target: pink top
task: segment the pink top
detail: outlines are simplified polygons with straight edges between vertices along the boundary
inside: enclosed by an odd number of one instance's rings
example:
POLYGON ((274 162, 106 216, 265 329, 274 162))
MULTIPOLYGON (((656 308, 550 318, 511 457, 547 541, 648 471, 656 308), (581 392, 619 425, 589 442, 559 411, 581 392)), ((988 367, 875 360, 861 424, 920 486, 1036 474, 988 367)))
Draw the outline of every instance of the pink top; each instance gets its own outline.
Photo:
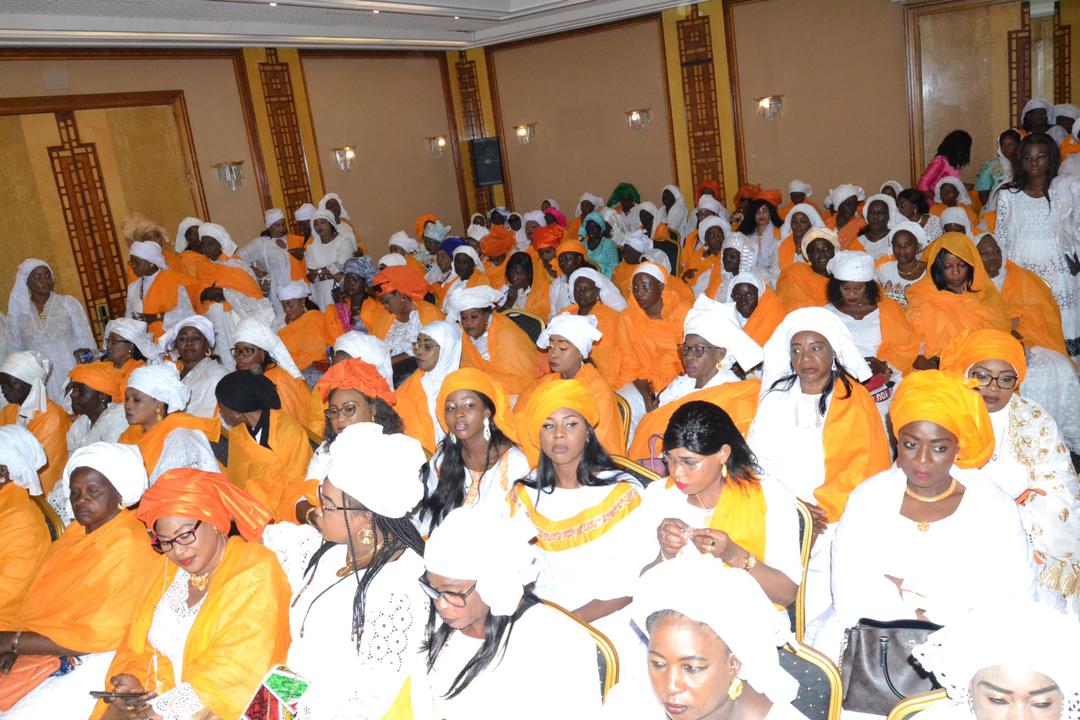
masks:
POLYGON ((937 184, 942 178, 950 176, 961 179, 960 171, 952 166, 944 156, 940 155, 936 155, 928 165, 921 176, 916 186, 918 190, 927 193, 933 193, 937 184))

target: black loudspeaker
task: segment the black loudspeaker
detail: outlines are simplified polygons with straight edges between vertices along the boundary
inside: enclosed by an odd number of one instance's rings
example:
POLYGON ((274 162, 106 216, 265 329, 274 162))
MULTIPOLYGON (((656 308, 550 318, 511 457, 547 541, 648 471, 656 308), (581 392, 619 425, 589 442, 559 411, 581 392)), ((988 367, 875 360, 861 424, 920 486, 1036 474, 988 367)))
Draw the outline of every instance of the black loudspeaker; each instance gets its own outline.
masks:
POLYGON ((480 138, 469 141, 471 150, 474 176, 476 186, 486 186, 503 184, 503 174, 499 138, 480 138))

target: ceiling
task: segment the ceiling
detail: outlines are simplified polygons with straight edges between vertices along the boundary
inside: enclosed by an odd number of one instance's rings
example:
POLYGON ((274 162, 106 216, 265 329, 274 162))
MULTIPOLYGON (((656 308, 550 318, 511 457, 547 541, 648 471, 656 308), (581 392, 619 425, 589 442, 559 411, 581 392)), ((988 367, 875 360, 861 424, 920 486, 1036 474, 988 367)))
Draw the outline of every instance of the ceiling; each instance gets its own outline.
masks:
POLYGON ((0 46, 123 46, 198 47, 247 46, 371 48, 459 49, 487 45, 603 23, 687 4, 696 0, 415 0, 231 0, 1 0, 0 5, 0 46))

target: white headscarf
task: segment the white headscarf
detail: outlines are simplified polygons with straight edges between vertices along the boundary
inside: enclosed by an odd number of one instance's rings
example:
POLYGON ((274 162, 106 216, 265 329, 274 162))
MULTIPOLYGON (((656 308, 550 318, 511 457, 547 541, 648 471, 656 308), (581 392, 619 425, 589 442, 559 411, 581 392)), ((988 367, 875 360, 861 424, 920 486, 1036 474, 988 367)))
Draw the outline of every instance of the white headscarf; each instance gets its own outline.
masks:
MULTIPOLYGON (((149 485, 148 478, 141 452, 136 445, 105 442, 96 442, 73 451, 64 467, 62 480, 63 486, 70 489, 70 477, 76 469, 84 467, 94 469, 104 476, 120 495, 122 504, 126 507, 130 507, 139 501, 149 485)), ((70 493, 65 493, 64 498, 68 517, 75 516, 70 501, 70 493)))
POLYGON ((742 368, 749 370, 763 361, 763 349, 741 329, 738 313, 734 305, 730 303, 720 303, 701 294, 687 313, 684 323, 684 338, 691 334, 698 335, 715 347, 724 348, 738 363, 742 368))
POLYGON ((656 205, 649 201, 643 201, 632 207, 628 216, 630 225, 634 229, 643 228, 643 224, 640 218, 640 212, 645 211, 651 214, 654 218, 653 229, 654 232, 657 224, 656 219, 658 215, 658 210, 656 205))
POLYGON ((294 213, 294 219, 299 222, 302 221, 310 221, 313 219, 316 208, 312 203, 303 203, 294 213))
POLYGON ((161 353, 151 334, 147 333, 147 324, 143 321, 127 318, 116 318, 108 322, 105 328, 104 337, 107 338, 114 333, 135 345, 149 363, 159 361, 161 353))
POLYGON ((876 278, 874 258, 865 252, 857 251, 840 251, 827 263, 827 271, 830 276, 842 282, 869 282, 876 278))
POLYGON ((475 591, 488 606, 493 616, 512 616, 519 606, 525 586, 535 581, 538 574, 536 552, 525 537, 515 537, 514 533, 520 525, 516 523, 499 522, 495 516, 472 507, 464 506, 450 512, 432 532, 425 546, 424 558, 426 571, 451 579, 475 581, 475 591))
POLYGON ((708 216, 698 224, 698 236, 702 244, 705 243, 708 230, 714 227, 720 228, 723 239, 730 236, 732 232, 731 228, 727 220, 718 216, 708 216))
POLYGON ((559 204, 554 198, 545 198, 543 202, 548 202, 549 206, 561 211, 559 204))
POLYGON ((174 242, 175 252, 181 253, 188 249, 188 245, 186 235, 187 230, 193 227, 197 227, 204 223, 200 218, 189 216, 180 221, 174 242))
POLYGON ((757 253, 757 243, 749 238, 741 232, 733 232, 725 238, 721 249, 721 253, 727 249, 736 249, 740 254, 740 262, 739 267, 740 271, 749 271, 755 266, 757 253))
MULTIPOLYGON (((546 220, 543 213, 538 210, 524 212, 523 219, 523 228, 524 228, 525 223, 532 222, 536 223, 540 226, 546 226, 546 220)), ((602 201, 598 206, 599 207, 603 205, 602 201)))
POLYGON ((399 247, 406 253, 413 253, 419 250, 419 244, 416 239, 411 238, 405 231, 399 230, 391 235, 388 241, 388 247, 399 247))
POLYGON ((582 210, 581 206, 583 202, 588 201, 592 203, 594 207, 594 211, 598 212, 605 204, 602 198, 590 193, 586 192, 581 195, 575 209, 575 216, 582 216, 582 210))
MULTIPOLYGON (((725 299, 727 303, 733 303, 731 295, 735 287, 740 284, 748 284, 753 286, 758 290, 759 300, 761 296, 765 291, 765 284, 754 272, 740 272, 733 277, 729 282, 725 299)), ((739 325, 743 325, 742 320, 739 325)))
POLYGON ((818 239, 823 239, 833 245, 835 251, 839 252, 840 246, 840 242, 838 234, 834 231, 825 227, 819 228, 812 228, 804 234, 801 243, 801 252, 803 256, 808 258, 807 251, 810 243, 818 239))
POLYGON ((420 381, 427 397, 429 414, 434 424, 437 439, 441 439, 441 426, 436 419, 436 407, 437 397, 446 376, 460 368, 463 335, 461 327, 457 324, 445 321, 435 321, 420 328, 419 334, 430 338, 441 347, 439 357, 434 368, 424 373, 420 381))
POLYGON ((10 424, 0 427, 0 464, 7 466, 9 476, 15 485, 27 490, 30 495, 42 495, 42 490, 38 470, 46 465, 48 460, 40 441, 28 430, 20 425, 10 424))
POLYGON ((831 191, 831 198, 833 206, 837 208, 850 197, 855 196, 861 203, 865 198, 865 192, 861 187, 851 184, 842 184, 831 191))
POLYGON ((1074 120, 1080 118, 1080 107, 1074 104, 1068 103, 1054 105, 1053 110, 1055 117, 1055 121, 1063 117, 1070 118, 1074 120))
POLYGON ((944 210, 939 218, 943 229, 946 224, 957 224, 961 225, 965 228, 964 233, 970 237, 972 234, 972 229, 969 216, 965 210, 961 207, 949 207, 944 210))
POLYGON ((275 208, 270 208, 264 212, 264 228, 268 230, 276 222, 285 219, 285 214, 281 209, 275 208))
POLYGON ((879 193, 884 193, 884 189, 887 187, 891 187, 898 196, 904 189, 903 185, 900 182, 893 180, 886 181, 880 186, 879 193))
POLYGON ((726 210, 722 205, 719 200, 709 194, 702 194, 698 201, 696 210, 707 210, 722 218, 727 218, 726 210))
POLYGON ((934 190, 934 203, 942 204, 941 193, 942 188, 946 185, 951 185, 956 188, 958 195, 957 203, 971 205, 971 199, 966 188, 958 178, 951 176, 947 176, 940 179, 937 183, 934 190))
POLYGON ((801 212, 808 219, 811 224, 811 229, 816 228, 824 228, 825 224, 816 208, 807 203, 801 203, 792 207, 788 212, 781 227, 781 240, 793 234, 791 227, 791 222, 794 215, 801 212))
POLYGON ((129 256, 139 258, 151 263, 159 269, 168 269, 168 265, 163 254, 161 246, 157 243, 152 241, 136 241, 131 244, 129 251, 129 256))
POLYGON ((55 281, 55 273, 48 263, 36 258, 28 258, 19 264, 9 296, 8 311, 9 318, 37 315, 37 311, 32 302, 27 282, 29 276, 38 266, 47 268, 55 281))
POLYGON ((340 197, 337 193, 327 193, 319 202, 318 208, 322 210, 326 210, 328 201, 332 199, 337 200, 341 209, 340 216, 341 220, 347 220, 351 219, 350 215, 348 214, 340 197))
POLYGON ((281 287, 278 293, 278 297, 281 301, 302 299, 307 298, 310 292, 310 286, 303 280, 294 280, 281 287))
POLYGON ((553 317, 540 335, 536 343, 538 347, 545 349, 549 347, 551 337, 558 336, 563 337, 577 348, 584 359, 588 358, 594 343, 599 341, 603 335, 599 329, 596 317, 589 315, 580 315, 563 313, 553 317))
POLYGON ((881 201, 887 206, 888 214, 887 227, 891 229, 893 226, 906 219, 899 212, 895 201, 891 196, 881 193, 870 196, 864 203, 862 214, 864 218, 868 220, 869 209, 872 203, 876 201, 881 201))
POLYGON ((476 308, 491 308, 502 295, 501 290, 484 285, 479 285, 471 288, 462 286, 454 287, 447 295, 444 306, 446 311, 446 317, 449 322, 458 322, 463 311, 476 308))
POLYGON ((791 634, 785 615, 777 611, 757 582, 745 571, 727 567, 720 561, 709 556, 692 553, 654 566, 643 574, 633 595, 631 617, 640 630, 647 633, 647 620, 653 614, 662 611, 673 611, 691 620, 707 625, 739 660, 741 665, 737 676, 775 704, 785 706, 795 699, 800 683, 780 666, 777 648, 787 644, 791 634))
POLYGON ((590 267, 582 267, 572 273, 568 280, 571 291, 579 278, 585 278, 592 281, 598 288, 600 302, 616 311, 626 310, 627 302, 618 289, 610 279, 590 267))
POLYGON ((917 241, 920 251, 928 245, 928 237, 925 230, 922 226, 915 222, 905 220, 890 229, 888 237, 888 242, 891 247, 895 234, 901 231, 905 231, 914 235, 917 241))
POLYGON ((1044 99, 1040 98, 1033 98, 1026 103, 1022 110, 1020 117, 1022 122, 1028 112, 1035 109, 1045 109, 1048 124, 1053 125, 1056 121, 1056 117, 1053 105, 1044 99))
POLYGON ((640 274, 645 274, 656 279, 662 285, 666 285, 667 280, 663 272, 658 265, 651 262, 643 261, 637 265, 633 275, 635 277, 640 274))
POLYGON ((226 229, 221 225, 214 223, 201 223, 198 231, 200 237, 208 236, 218 241, 222 249, 222 254, 226 257, 234 256, 237 250, 237 246, 226 229))
POLYGON ((791 181, 788 189, 790 193, 803 193, 806 198, 812 197, 813 193, 813 187, 803 181, 797 179, 791 181))
POLYGON ((376 264, 377 267, 388 267, 403 266, 407 265, 405 257, 398 253, 389 253, 379 258, 376 264))
POLYGON ((332 484, 373 512, 387 518, 395 519, 404 517, 412 511, 423 497, 423 486, 419 477, 420 470, 426 462, 425 452, 418 440, 402 433, 384 434, 382 425, 371 422, 363 422, 346 427, 330 445, 327 478, 332 484))
MULTIPOLYGON (((475 249, 469 245, 463 245, 456 248, 455 249, 452 254, 452 258, 458 255, 465 255, 472 259, 474 263, 476 272, 483 272, 484 267, 481 258, 475 249)), ((484 236, 486 237, 488 233, 485 229, 484 236)))
POLYGON ((302 374, 296 365, 288 350, 277 334, 266 325, 253 318, 244 318, 237 327, 234 337, 234 343, 241 342, 256 346, 269 354, 277 365, 283 369, 291 376, 295 378, 301 378, 302 374))
POLYGON ((470 225, 466 232, 467 237, 480 243, 489 233, 489 231, 486 227, 478 225, 470 225))
POLYGON ((393 387, 393 373, 391 361, 390 348, 385 342, 374 336, 356 331, 349 331, 338 337, 333 346, 335 352, 343 352, 353 358, 359 359, 373 366, 386 381, 391 388, 393 387))
POLYGON ((432 239, 440 243, 450 234, 452 228, 448 225, 444 224, 437 220, 428 222, 424 230, 424 238, 432 239))
POLYGON ((642 230, 638 229, 624 235, 623 238, 623 245, 634 249, 644 256, 654 248, 653 242, 642 230))
MULTIPOLYGON (((322 219, 329 223, 335 230, 339 230, 339 224, 330 210, 321 207, 313 212, 311 220, 312 226, 312 236, 317 235, 314 228, 314 221, 318 219, 322 219)), ((343 212, 342 217, 343 219, 345 217, 343 212)))
POLYGON ((813 331, 824 336, 832 348, 839 362, 847 372, 861 382, 871 378, 872 372, 855 344, 850 331, 836 314, 822 307, 809 307, 797 309, 788 314, 773 333, 764 346, 764 362, 762 382, 762 391, 766 393, 777 380, 793 373, 790 357, 790 344, 793 336, 802 331, 813 331))
POLYGON ((206 341, 209 348, 213 348, 215 344, 215 330, 209 319, 201 315, 196 315, 186 318, 167 330, 159 341, 159 346, 164 353, 174 349, 177 335, 185 327, 192 327, 199 331, 206 341))
POLYGON ((45 411, 47 404, 46 381, 52 368, 52 363, 47 357, 35 351, 17 351, 9 354, 0 365, 0 372, 10 375, 30 385, 30 392, 21 405, 18 414, 20 424, 24 425, 38 413, 45 411))
POLYGON ((148 365, 135 369, 130 376, 126 388, 138 390, 165 404, 169 413, 185 410, 190 399, 190 389, 182 383, 177 368, 170 363, 148 365))

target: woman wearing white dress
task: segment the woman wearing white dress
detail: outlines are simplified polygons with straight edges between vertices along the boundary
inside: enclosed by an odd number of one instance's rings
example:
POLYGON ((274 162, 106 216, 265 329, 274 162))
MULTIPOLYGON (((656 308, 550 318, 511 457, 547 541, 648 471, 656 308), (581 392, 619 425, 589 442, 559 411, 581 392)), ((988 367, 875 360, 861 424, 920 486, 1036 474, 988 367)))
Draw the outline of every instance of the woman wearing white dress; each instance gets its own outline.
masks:
POLYGON ((332 291, 336 283, 341 281, 345 261, 352 257, 357 248, 354 236, 349 232, 343 232, 330 210, 320 209, 314 213, 312 221, 312 240, 305 248, 305 259, 308 281, 312 283, 312 297, 322 312, 333 302, 332 291))
POLYGON ((9 297, 7 322, 7 353, 24 350, 37 351, 52 362, 52 371, 47 383, 48 396, 55 402, 62 403, 68 372, 77 364, 73 353, 80 350, 93 349, 97 346, 84 305, 73 296, 54 293, 55 275, 46 261, 30 258, 20 263, 9 297))
POLYGON ((417 581, 424 571, 424 543, 407 517, 424 495, 419 474, 426 459, 418 441, 402 434, 385 435, 382 425, 361 422, 347 427, 331 448, 328 473, 319 486, 319 506, 314 513, 315 527, 284 523, 266 528, 262 543, 277 553, 293 590, 289 613, 292 638, 287 665, 311 684, 301 701, 297 717, 306 720, 381 720, 405 684, 424 639, 429 602, 417 581))
POLYGON ((586 629, 559 611, 541 603, 532 591, 536 575, 535 552, 524 537, 515 537, 511 528, 491 515, 473 508, 460 508, 452 511, 432 534, 425 550, 425 573, 420 583, 434 604, 435 615, 428 629, 424 658, 427 679, 420 694, 415 691, 424 675, 414 674, 413 710, 417 719, 464 720, 505 715, 521 720, 597 717, 601 711, 601 689, 597 671, 596 646, 586 629), (528 693, 537 671, 541 669, 550 692, 528 693))
POLYGON ((868 197, 863 207, 863 215, 867 224, 857 239, 862 245, 865 251, 876 260, 890 254, 891 250, 890 241, 890 230, 904 219, 900 214, 892 197, 885 194, 879 194, 868 197))
POLYGON ((68 453, 73 452, 77 449, 95 442, 115 442, 128 427, 122 399, 124 381, 120 373, 106 366, 97 363, 88 365, 78 365, 69 373, 68 392, 74 419, 67 433, 68 453))
POLYGON ((190 389, 190 399, 186 410, 189 414, 201 417, 215 417, 218 412, 215 390, 217 384, 228 372, 219 358, 214 355, 215 335, 213 325, 204 316, 194 315, 182 320, 167 331, 160 341, 161 349, 176 359, 183 384, 190 389))
POLYGON ((906 293, 908 288, 926 274, 927 266, 920 258, 921 253, 928 243, 925 230, 917 222, 901 221, 891 229, 888 238, 891 255, 877 264, 877 279, 885 296, 897 302, 905 309, 908 304, 906 293))

